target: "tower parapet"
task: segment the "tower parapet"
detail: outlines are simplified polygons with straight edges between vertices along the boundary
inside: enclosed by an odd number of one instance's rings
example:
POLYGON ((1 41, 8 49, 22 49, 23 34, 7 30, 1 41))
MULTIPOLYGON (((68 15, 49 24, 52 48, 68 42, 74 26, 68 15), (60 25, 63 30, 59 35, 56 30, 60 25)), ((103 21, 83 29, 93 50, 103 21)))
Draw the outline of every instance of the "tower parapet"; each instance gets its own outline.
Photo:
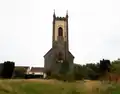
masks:
POLYGON ((67 20, 66 17, 58 17, 58 16, 54 19, 59 20, 65 20, 63 21, 67 20))

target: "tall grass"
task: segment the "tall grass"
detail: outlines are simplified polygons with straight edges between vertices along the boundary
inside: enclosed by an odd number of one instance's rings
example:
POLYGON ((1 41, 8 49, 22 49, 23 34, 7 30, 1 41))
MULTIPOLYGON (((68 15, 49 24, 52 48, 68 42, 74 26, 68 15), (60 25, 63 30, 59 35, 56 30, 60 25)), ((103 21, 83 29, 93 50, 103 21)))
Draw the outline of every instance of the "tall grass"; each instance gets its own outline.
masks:
POLYGON ((68 83, 69 82, 54 81, 56 80, 52 81, 53 80, 49 81, 45 80, 47 81, 42 80, 44 81, 38 80, 0 80, 0 94, 120 94, 120 85, 118 84, 110 84, 104 83, 106 84, 101 84, 97 82, 93 83, 89 82, 81 82, 83 81, 78 82, 74 82, 68 83))

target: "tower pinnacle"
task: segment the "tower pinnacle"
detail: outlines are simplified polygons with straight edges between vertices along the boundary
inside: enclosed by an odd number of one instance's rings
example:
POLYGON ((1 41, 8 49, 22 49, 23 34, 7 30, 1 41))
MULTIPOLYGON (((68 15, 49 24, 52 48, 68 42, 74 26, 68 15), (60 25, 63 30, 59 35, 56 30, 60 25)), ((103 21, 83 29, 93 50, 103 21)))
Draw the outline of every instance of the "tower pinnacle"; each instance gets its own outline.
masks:
POLYGON ((55 8, 54 10, 53 17, 55 18, 56 17, 55 12, 55 8))
POLYGON ((66 16, 68 19, 68 9, 66 12, 66 16))

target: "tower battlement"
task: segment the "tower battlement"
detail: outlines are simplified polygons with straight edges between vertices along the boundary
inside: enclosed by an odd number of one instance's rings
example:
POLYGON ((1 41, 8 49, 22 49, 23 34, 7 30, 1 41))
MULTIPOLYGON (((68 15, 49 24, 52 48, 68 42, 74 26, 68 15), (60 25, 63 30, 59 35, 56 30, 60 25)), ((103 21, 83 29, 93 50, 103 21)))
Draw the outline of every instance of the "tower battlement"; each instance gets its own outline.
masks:
POLYGON ((65 17, 60 17, 58 16, 54 19, 59 20, 64 20, 64 21, 68 19, 65 17))

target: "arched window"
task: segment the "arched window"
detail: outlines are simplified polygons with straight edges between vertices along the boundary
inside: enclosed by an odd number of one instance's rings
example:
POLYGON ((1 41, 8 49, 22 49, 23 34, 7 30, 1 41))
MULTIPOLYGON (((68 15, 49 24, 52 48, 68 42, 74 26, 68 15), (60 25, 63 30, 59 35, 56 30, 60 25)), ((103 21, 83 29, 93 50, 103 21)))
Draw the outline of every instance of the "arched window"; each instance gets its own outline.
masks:
POLYGON ((58 59, 61 60, 63 59, 63 55, 60 51, 58 54, 58 59))
POLYGON ((58 36, 63 36, 63 31, 62 27, 59 27, 58 30, 58 36))

